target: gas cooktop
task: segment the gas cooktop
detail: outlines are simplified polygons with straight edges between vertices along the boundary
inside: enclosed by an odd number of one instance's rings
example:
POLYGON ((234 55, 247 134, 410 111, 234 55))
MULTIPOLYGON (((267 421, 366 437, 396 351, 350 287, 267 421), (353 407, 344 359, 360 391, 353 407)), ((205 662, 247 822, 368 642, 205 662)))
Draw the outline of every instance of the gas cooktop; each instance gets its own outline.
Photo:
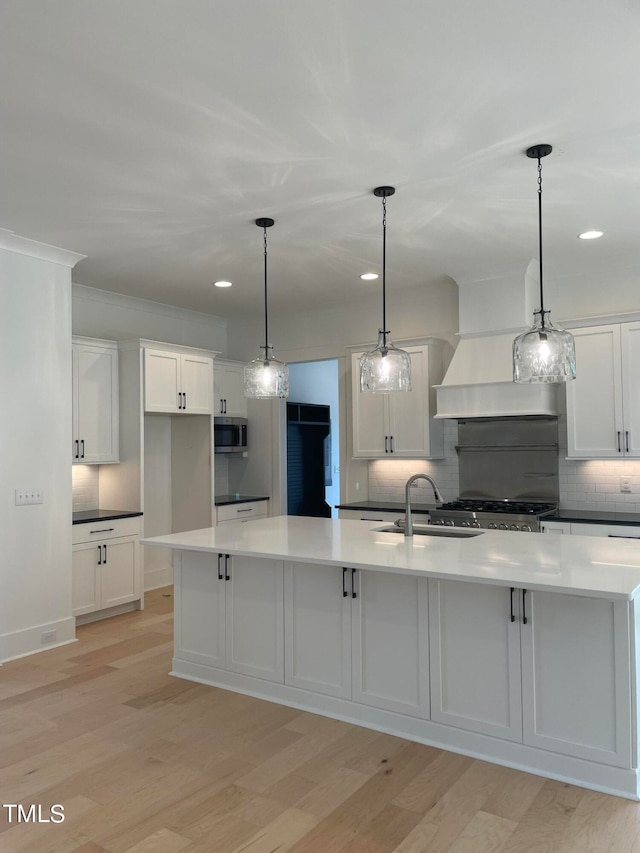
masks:
POLYGON ((556 514, 558 505, 550 502, 472 499, 461 499, 443 504, 436 509, 430 511, 430 520, 433 524, 442 525, 528 532, 536 532, 540 530, 540 520, 556 514))
POLYGON ((502 500, 466 499, 460 499, 440 505, 439 510, 477 512, 498 513, 509 513, 533 515, 555 511, 557 505, 546 502, 533 502, 502 500))

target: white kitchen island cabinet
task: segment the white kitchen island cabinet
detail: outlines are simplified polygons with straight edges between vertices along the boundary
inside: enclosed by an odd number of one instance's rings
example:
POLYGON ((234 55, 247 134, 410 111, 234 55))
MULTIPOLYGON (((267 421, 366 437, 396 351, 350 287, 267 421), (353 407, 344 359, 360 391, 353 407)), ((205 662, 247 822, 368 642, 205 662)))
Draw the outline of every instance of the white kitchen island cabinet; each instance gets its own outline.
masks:
POLYGON ((175 635, 176 657, 209 667, 221 668, 247 676, 279 682, 284 681, 282 561, 219 554, 215 559, 209 554, 185 551, 174 561, 175 607, 176 630, 175 635))
POLYGON ((385 533, 369 522, 283 516, 157 537, 143 542, 174 549, 176 600, 174 675, 338 718, 442 748, 633 799, 640 799, 638 772, 637 600, 640 595, 640 554, 633 540, 486 531, 476 536, 424 536, 406 540, 401 533, 385 533))

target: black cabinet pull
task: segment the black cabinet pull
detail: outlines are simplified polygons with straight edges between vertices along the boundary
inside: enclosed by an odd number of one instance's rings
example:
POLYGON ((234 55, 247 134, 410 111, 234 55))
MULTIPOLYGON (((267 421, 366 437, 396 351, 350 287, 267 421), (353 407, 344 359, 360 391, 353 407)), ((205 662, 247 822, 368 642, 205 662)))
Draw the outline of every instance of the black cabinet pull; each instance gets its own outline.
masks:
POLYGON ((76 449, 75 454, 75 458, 78 459, 79 457, 79 440, 75 440, 76 449))
POLYGON ((84 458, 85 456, 85 450, 84 446, 85 444, 84 440, 82 440, 80 441, 81 447, 81 453, 80 458, 84 458))
POLYGON ((219 399, 220 405, 220 412, 221 414, 224 413, 223 399, 221 398, 219 399))
POLYGON ((220 552, 218 555, 218 579, 223 581, 223 577, 221 565, 222 556, 223 556, 220 552))
POLYGON ((512 587, 510 589, 510 620, 512 624, 515 620, 515 618, 513 606, 513 597, 515 589, 516 588, 512 587))
POLYGON ((342 572, 342 587, 343 597, 347 597, 348 593, 346 587, 346 575, 348 571, 347 567, 343 567, 342 572))
POLYGON ((105 528, 103 529, 92 530, 91 529, 90 534, 94 534, 107 532, 111 532, 115 529, 113 528, 105 528))
POLYGON ((223 413, 226 414, 227 412, 227 400, 225 399, 223 399, 223 413))
POLYGON ((385 436, 384 440, 385 442, 385 453, 388 453, 388 436, 385 436))
POLYGON ((228 567, 229 559, 229 555, 225 553, 224 557, 225 563, 225 581, 229 581, 230 579, 229 571, 228 567))
POLYGON ((621 450, 621 432, 617 430, 617 450, 620 454, 621 450))
POLYGON ((107 564, 107 544, 103 545, 104 551, 104 553, 103 564, 107 564))
POLYGON ((356 569, 351 570, 352 574, 351 578, 352 592, 352 597, 353 599, 357 598, 357 595, 355 587, 356 569))
POLYGON ((98 551, 98 565, 102 565, 102 547, 100 544, 98 547, 97 545, 98 551))
POLYGON ((187 396, 186 392, 183 392, 183 410, 186 410, 187 408, 187 396))
POLYGON ((527 590, 523 588, 522 593, 522 620, 523 624, 527 624, 528 620, 526 614, 526 596, 527 590))
POLYGON ((629 453, 629 431, 625 431, 625 445, 626 453, 629 453))
POLYGON ((394 437, 392 436, 390 436, 390 453, 393 453, 394 451, 393 443, 394 441, 394 437))

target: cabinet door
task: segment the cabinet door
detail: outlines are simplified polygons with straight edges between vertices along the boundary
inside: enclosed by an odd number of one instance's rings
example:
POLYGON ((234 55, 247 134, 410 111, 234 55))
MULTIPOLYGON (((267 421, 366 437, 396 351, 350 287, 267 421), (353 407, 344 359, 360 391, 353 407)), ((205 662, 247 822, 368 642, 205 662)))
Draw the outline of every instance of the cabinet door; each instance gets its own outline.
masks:
POLYGON ((145 347, 144 354, 144 386, 145 412, 177 413, 182 410, 179 406, 179 399, 178 394, 181 390, 180 379, 181 366, 180 361, 181 357, 179 353, 153 350, 145 347))
POLYGON ((80 443, 74 446, 73 461, 86 464, 118 461, 118 351, 113 348, 95 347, 78 344, 73 346, 74 354, 74 440, 80 443))
POLYGON ((621 324, 623 402, 624 426, 624 452, 627 457, 640 458, 640 389, 638 385, 638 366, 640 362, 640 323, 621 324))
POLYGON ((358 571, 353 575, 352 620, 352 699, 360 703, 421 718, 429 717, 428 628, 427 582, 424 578, 371 571, 358 571))
POLYGON ((610 325, 573 330, 576 347, 577 378, 567 384, 567 429, 568 457, 573 458, 620 458, 623 454, 623 421, 620 335, 620 325, 610 325))
POLYGON ((220 577, 218 569, 223 567, 224 555, 219 555, 190 551, 174 551, 175 599, 174 653, 176 658, 218 668, 225 668, 226 663, 225 656, 225 586, 224 575, 220 577))
POLYGON ((100 543, 85 543, 85 544, 73 546, 72 565, 72 615, 76 616, 95 611, 101 608, 98 568, 98 562, 101 558, 102 553, 100 543))
POLYGON ((340 567, 314 565, 302 563, 286 563, 285 568, 285 683, 297 687, 343 698, 351 698, 351 597, 350 593, 351 571, 340 567))
POLYGON ((430 455, 429 439, 428 386, 428 347, 406 347, 411 359, 412 391, 404 393, 388 394, 389 416, 390 454, 397 457, 426 457, 430 455))
POLYGON ((542 521, 540 524, 540 531, 543 533, 558 535, 570 535, 572 531, 570 522, 550 521, 542 521))
POLYGON ((553 593, 533 592, 526 595, 527 624, 522 624, 522 680, 524 744, 601 763, 631 768, 631 719, 629 611, 627 602, 553 593))
POLYGON ((218 368, 220 375, 219 389, 221 393, 215 395, 214 407, 217 412, 219 403, 218 396, 222 399, 222 413, 232 416, 247 417, 247 403, 244 394, 244 364, 223 364, 218 368))
POLYGON ((362 353, 353 353, 351 359, 352 409, 353 443, 353 456, 363 458, 388 457, 389 442, 387 394, 360 393, 359 360, 362 353))
POLYGON ((106 541, 102 547, 103 554, 100 568, 101 608, 107 608, 132 601, 141 597, 141 582, 139 560, 139 541, 137 536, 123 540, 116 540, 106 541))
POLYGON ((431 716, 434 721, 514 741, 522 741, 520 652, 520 625, 517 614, 519 590, 513 593, 514 619, 511 623, 511 593, 509 588, 498 586, 465 582, 429 580, 429 623, 431 670, 431 716))
POLYGON ((228 571, 229 581, 225 583, 226 589, 226 663, 227 669, 243 674, 278 682, 284 682, 283 575, 283 561, 238 556, 234 556, 228 560, 228 571))
POLYGON ((184 395, 184 410, 191 414, 213 414, 213 361, 211 357, 186 354, 181 354, 181 390, 184 395))

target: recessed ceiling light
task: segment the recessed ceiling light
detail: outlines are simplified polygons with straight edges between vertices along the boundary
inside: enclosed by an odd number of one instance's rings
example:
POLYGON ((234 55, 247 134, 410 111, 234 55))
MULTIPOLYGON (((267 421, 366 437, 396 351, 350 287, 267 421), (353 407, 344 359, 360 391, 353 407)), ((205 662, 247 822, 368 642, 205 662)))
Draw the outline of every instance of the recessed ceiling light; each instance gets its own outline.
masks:
POLYGON ((222 288, 232 287, 232 282, 228 281, 216 281, 215 283, 214 281, 214 286, 222 288))
POLYGON ((586 240, 595 239, 603 236, 603 232, 596 230, 590 230, 582 233, 578 235, 580 239, 586 240))
POLYGON ((359 277, 363 280, 367 281, 371 280, 375 280, 379 278, 379 275, 375 273, 364 273, 359 277))

